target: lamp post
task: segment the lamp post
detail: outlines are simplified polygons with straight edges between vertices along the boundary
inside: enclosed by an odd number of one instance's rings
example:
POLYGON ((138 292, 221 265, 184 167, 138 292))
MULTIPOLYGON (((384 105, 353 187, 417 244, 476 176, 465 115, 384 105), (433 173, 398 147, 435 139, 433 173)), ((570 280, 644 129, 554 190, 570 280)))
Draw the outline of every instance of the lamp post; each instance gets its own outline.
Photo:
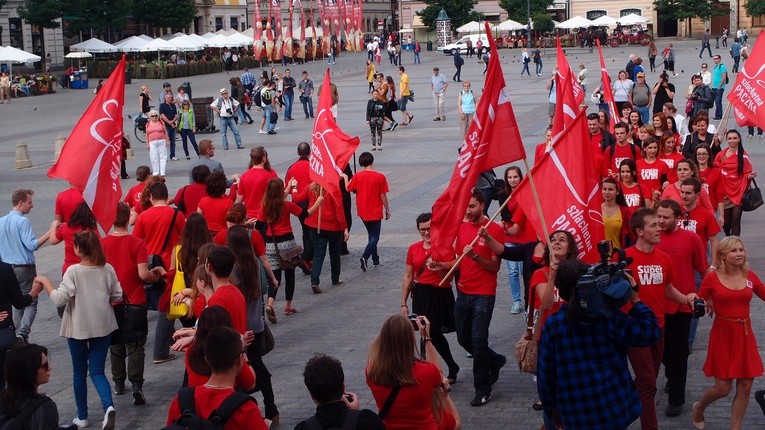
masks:
POLYGON ((531 25, 530 4, 530 0, 526 0, 527 6, 527 48, 531 48, 531 25))

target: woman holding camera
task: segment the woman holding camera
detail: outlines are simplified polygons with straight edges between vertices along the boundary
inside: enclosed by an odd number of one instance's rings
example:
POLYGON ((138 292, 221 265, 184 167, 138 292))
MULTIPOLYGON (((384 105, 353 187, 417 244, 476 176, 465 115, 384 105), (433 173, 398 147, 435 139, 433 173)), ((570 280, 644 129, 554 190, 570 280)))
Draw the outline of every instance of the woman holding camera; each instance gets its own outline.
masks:
MULTIPOLYGON (((702 299, 714 301, 714 321, 710 331, 708 355, 703 369, 706 376, 715 378, 715 384, 706 390, 699 401, 693 404, 692 423, 696 429, 704 429, 704 411, 711 403, 729 395, 734 381, 736 381, 736 393, 732 403, 730 428, 734 430, 741 429, 743 419, 749 400, 753 379, 763 375, 763 366, 750 320, 750 304, 754 294, 765 301, 765 285, 749 267, 745 247, 740 238, 736 236, 729 236, 720 241, 715 258, 719 267, 704 278, 698 294, 702 299)), ((706 310, 711 313, 711 304, 706 310)))
POLYGON ((653 87, 652 92, 654 101, 653 110, 653 114, 661 113, 666 102, 672 102, 675 94, 675 86, 671 83, 668 82, 668 76, 665 72, 660 75, 659 80, 653 87))

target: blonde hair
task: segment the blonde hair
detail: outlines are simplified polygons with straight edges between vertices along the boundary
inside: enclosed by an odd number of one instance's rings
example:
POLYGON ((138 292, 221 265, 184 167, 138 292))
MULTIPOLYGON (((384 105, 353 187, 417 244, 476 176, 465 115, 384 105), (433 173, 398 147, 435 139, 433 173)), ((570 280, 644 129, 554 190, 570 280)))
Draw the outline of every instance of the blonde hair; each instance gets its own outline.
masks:
MULTIPOLYGON (((153 115, 157 115, 158 118, 159 116, 158 110, 152 109, 147 113, 147 115, 150 119, 153 115)), ((159 119, 156 120, 159 121, 159 119)))
POLYGON ((416 360, 420 360, 415 344, 415 338, 412 324, 406 316, 398 314, 388 317, 383 324, 380 333, 370 346, 367 365, 369 379, 378 386, 401 386, 418 384, 413 374, 413 365, 416 360))
POLYGON ((716 258, 718 263, 717 271, 720 273, 727 273, 727 268, 723 256, 727 253, 732 251, 734 247, 740 244, 743 249, 744 247, 745 257, 745 261, 740 270, 745 276, 749 269, 748 263, 746 260, 746 250, 742 240, 737 236, 728 236, 721 240, 718 245, 716 258))

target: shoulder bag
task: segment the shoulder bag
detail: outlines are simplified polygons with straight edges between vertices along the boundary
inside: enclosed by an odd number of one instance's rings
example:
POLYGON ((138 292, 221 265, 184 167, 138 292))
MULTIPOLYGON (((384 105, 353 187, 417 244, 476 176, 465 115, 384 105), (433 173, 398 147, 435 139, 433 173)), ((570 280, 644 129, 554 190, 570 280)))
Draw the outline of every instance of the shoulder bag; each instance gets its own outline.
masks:
POLYGON ((280 253, 272 225, 269 222, 269 226, 271 233, 271 235, 278 258, 281 270, 293 269, 299 267, 302 263, 302 258, 303 248, 299 245, 280 253))
POLYGON ((749 212, 753 211, 763 205, 763 200, 762 193, 758 186, 757 187, 756 180, 752 179, 742 197, 741 202, 742 210, 749 212))
MULTIPOLYGON (((131 304, 125 295, 124 300, 114 305, 113 309, 118 328, 111 334, 110 345, 122 345, 137 342, 145 342, 148 332, 147 307, 142 305, 131 304)), ((130 355, 131 352, 126 355, 130 355)))
POLYGON ((534 306, 535 298, 529 295, 529 305, 527 321, 527 330, 518 341, 515 348, 516 359, 520 372, 535 374, 536 370, 538 350, 538 341, 533 337, 534 319, 534 306))
POLYGON ((186 287, 185 276, 179 260, 180 245, 175 247, 175 273, 172 287, 170 295, 171 299, 170 306, 167 317, 171 321, 188 315, 189 309, 188 305, 182 302, 181 304, 175 305, 172 300, 175 295, 182 292, 186 287))
POLYGON ((385 418, 389 412, 395 400, 398 395, 401 388, 400 386, 393 387, 391 392, 387 398, 382 408, 378 414, 379 418, 384 421, 385 418))
POLYGON ((261 357, 267 355, 271 351, 272 351, 275 345, 275 340, 273 334, 267 324, 265 320, 265 302, 263 302, 262 311, 262 316, 264 324, 264 329, 261 335, 260 343, 258 352, 261 357))
MULTIPOLYGON (((166 285, 165 279, 161 278, 151 284, 145 284, 144 286, 147 296, 147 305, 149 310, 157 310, 157 305, 163 293, 166 285)), ((162 259, 161 255, 168 246, 179 210, 175 209, 162 246, 159 254, 153 254, 148 256, 148 265, 149 271, 155 267, 165 267, 165 263, 162 259)))

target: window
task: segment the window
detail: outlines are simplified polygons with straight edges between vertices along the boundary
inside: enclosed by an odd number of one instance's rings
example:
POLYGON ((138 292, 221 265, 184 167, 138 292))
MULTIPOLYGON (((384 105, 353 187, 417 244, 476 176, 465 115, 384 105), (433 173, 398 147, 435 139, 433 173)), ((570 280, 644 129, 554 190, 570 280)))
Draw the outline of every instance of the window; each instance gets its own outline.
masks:
POLYGON ((215 31, 217 31, 223 29, 223 17, 215 17, 215 31))
POLYGON ((239 27, 238 22, 238 17, 230 17, 230 28, 235 30, 239 27))
POLYGON ((594 20, 602 16, 607 15, 607 11, 603 10, 592 10, 586 12, 586 18, 589 20, 594 20))
POLYGON ((634 14, 640 16, 642 16, 642 13, 640 9, 622 9, 620 12, 620 17, 623 17, 630 14, 634 14))
POLYGON ((765 15, 761 15, 759 16, 753 16, 752 19, 752 26, 759 27, 765 26, 765 15))

